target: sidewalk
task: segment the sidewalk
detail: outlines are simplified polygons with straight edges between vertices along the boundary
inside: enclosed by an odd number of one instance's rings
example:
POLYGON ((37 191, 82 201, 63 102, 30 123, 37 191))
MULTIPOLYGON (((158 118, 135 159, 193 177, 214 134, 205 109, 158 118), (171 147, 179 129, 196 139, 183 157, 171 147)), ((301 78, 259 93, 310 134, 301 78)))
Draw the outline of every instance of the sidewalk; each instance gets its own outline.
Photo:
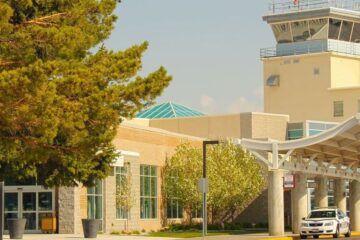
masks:
MULTIPOLYGON (((64 234, 24 234, 23 239, 24 240, 81 240, 86 239, 82 236, 84 235, 64 234)), ((125 240, 139 240, 143 239, 152 240, 173 240, 176 238, 160 238, 156 237, 138 236, 131 236, 115 235, 99 234, 97 238, 97 240, 120 240, 118 239, 125 240)), ((8 235, 4 235, 4 239, 10 239, 8 235)))
MULTIPOLYGON (((23 239, 26 240, 82 240, 84 239, 83 235, 65 234, 24 234, 23 239)), ((96 240, 154 240, 179 240, 179 238, 162 238, 158 237, 140 236, 131 236, 117 235, 99 234, 96 240)), ((207 236, 206 239, 209 240, 250 240, 263 239, 269 237, 267 234, 247 234, 243 235, 235 235, 213 236, 207 236)), ((10 239, 8 235, 4 235, 4 239, 10 239)), ((190 238, 196 240, 202 240, 202 236, 201 238, 190 238)))

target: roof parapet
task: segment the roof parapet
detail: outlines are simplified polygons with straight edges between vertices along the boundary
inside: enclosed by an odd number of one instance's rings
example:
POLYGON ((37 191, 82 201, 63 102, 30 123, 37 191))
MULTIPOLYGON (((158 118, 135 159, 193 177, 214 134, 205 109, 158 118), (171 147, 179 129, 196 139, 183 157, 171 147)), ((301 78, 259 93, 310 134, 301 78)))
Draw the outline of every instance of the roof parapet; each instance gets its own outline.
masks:
POLYGON ((302 11, 319 9, 330 8, 337 8, 350 10, 355 11, 360 11, 360 0, 269 0, 269 7, 268 12, 270 15, 275 14, 281 14, 285 13, 298 12, 302 11))

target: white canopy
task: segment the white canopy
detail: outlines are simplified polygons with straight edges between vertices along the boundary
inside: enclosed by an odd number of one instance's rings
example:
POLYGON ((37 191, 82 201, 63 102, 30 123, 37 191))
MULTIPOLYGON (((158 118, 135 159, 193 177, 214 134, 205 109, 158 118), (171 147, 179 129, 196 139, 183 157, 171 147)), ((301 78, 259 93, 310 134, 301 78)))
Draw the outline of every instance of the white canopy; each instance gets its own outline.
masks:
POLYGON ((288 141, 279 141, 273 140, 265 141, 261 141, 249 139, 243 139, 238 142, 242 147, 246 148, 258 158, 267 164, 270 169, 282 169, 292 171, 301 171, 316 174, 327 175, 335 177, 354 179, 360 179, 358 172, 360 149, 360 114, 351 118, 331 129, 317 135, 301 139, 288 141))

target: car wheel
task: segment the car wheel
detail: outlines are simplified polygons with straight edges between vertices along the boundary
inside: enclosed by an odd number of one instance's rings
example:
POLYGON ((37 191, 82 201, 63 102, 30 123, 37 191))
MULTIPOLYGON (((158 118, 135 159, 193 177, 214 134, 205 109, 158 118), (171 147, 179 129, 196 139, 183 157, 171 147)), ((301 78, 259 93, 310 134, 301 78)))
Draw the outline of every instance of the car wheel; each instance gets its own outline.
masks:
POLYGON ((351 237, 351 230, 349 225, 348 230, 348 231, 345 235, 345 237, 348 237, 346 238, 351 237))
POLYGON ((339 225, 338 227, 337 225, 336 232, 333 236, 333 238, 338 238, 340 234, 339 229, 339 225))
POLYGON ((305 235, 300 235, 301 240, 302 239, 306 239, 308 237, 305 235))
POLYGON ((318 239, 319 237, 319 235, 313 235, 314 240, 315 239, 318 239))

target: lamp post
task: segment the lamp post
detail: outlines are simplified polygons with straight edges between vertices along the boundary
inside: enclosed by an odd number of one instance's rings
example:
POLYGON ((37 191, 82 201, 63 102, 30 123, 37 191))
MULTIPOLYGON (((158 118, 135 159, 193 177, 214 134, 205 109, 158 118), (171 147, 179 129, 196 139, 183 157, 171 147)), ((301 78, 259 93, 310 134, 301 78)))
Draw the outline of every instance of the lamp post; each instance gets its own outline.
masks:
POLYGON ((0 184, 0 240, 3 240, 4 224, 4 181, 1 181, 0 184))
POLYGON ((219 144, 219 141, 217 140, 213 140, 209 141, 203 141, 203 192, 202 190, 203 196, 203 235, 203 239, 207 233, 207 207, 206 196, 207 180, 206 155, 206 149, 207 145, 212 145, 219 144))

